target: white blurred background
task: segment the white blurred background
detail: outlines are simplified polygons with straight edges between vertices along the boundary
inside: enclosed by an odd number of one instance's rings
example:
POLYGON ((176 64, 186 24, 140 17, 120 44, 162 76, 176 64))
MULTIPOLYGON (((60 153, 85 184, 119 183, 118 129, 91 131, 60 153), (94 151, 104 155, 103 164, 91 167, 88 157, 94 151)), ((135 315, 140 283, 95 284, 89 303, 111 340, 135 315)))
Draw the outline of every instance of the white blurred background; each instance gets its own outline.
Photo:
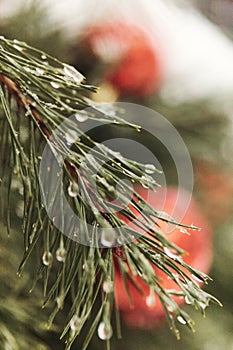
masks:
MULTIPOLYGON (((158 40, 162 45, 164 56, 165 82, 160 92, 164 99, 175 103, 202 98, 213 98, 216 102, 216 108, 223 108, 232 113, 233 77, 233 47, 232 42, 217 25, 212 23, 192 6, 192 2, 183 1, 151 0, 106 0, 102 1, 94 0, 63 0, 55 1, 43 0, 39 3, 49 7, 48 14, 51 28, 47 28, 48 32, 54 26, 61 27, 67 36, 71 37, 87 24, 94 23, 104 18, 125 18, 129 20, 135 20, 150 32, 155 44, 158 40)), ((1 0, 0 5, 1 17, 8 16, 24 4, 29 4, 30 1, 1 0)), ((218 0, 217 5, 223 11, 226 7, 220 5, 218 0)), ((232 10, 233 6, 230 7, 229 2, 224 1, 228 4, 227 9, 232 10)), ((204 0, 200 5, 204 7, 204 0)))

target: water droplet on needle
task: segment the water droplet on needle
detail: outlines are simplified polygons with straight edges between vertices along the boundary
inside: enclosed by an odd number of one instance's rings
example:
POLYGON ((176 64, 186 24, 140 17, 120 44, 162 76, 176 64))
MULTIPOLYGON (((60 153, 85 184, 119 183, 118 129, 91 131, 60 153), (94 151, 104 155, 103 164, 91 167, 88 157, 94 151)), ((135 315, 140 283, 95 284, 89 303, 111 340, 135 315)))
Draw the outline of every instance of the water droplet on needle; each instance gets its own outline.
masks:
POLYGON ((45 252, 44 253, 42 257, 42 261, 45 266, 50 266, 52 265, 53 257, 51 252, 47 251, 45 252))
POLYGON ((85 78, 84 76, 73 67, 69 65, 65 65, 64 67, 64 71, 65 75, 66 75, 71 78, 72 78, 75 83, 80 84, 85 78))
POLYGON ((182 316, 178 316, 177 319, 180 323, 185 325, 187 322, 186 321, 182 316))
POLYGON ((110 228, 107 228, 102 230, 101 235, 100 241, 103 246, 107 248, 109 248, 113 247, 116 241, 116 234, 115 230, 110 228))
POLYGON ((76 120, 79 122, 84 122, 88 119, 88 115, 83 112, 79 111, 81 112, 75 113, 75 115, 74 115, 76 120))
POLYGON ((77 183, 71 182, 70 183, 70 184, 68 188, 68 193, 70 197, 77 197, 79 193, 79 187, 77 183))
POLYGON ((64 262, 66 258, 67 253, 65 248, 63 247, 59 247, 56 252, 56 257, 57 261, 62 262, 64 262))
POLYGON ((153 307, 155 306, 156 302, 155 294, 153 290, 151 290, 149 295, 147 296, 146 301, 147 306, 152 308, 153 307))
POLYGON ((35 69, 38 74, 39 75, 43 75, 45 72, 42 68, 36 67, 35 69))
POLYGON ((112 292, 114 288, 114 285, 113 281, 109 280, 107 280, 103 282, 103 291, 107 294, 111 293, 112 292))
POLYGON ((98 331, 98 335, 101 340, 109 340, 112 336, 113 333, 112 328, 110 324, 107 327, 104 322, 102 322, 99 324, 98 331))
POLYGON ((54 88, 56 89, 60 88, 60 85, 56 82, 52 81, 51 83, 50 81, 50 85, 54 88))
POLYGON ((145 167, 145 172, 148 174, 152 174, 156 171, 156 167, 152 164, 146 164, 145 167))
POLYGON ((71 330, 76 332, 80 330, 81 326, 81 319, 76 315, 74 315, 70 321, 70 326, 71 330))

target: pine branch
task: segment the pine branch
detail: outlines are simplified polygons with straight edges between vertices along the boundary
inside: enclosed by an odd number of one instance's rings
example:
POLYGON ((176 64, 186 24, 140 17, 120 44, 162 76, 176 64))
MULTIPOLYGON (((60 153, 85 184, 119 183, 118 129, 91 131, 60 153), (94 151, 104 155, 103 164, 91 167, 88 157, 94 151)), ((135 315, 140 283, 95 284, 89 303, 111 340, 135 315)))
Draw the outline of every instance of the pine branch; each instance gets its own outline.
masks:
POLYGON ((121 111, 107 111, 92 102, 88 97, 88 92, 97 91, 94 87, 84 84, 84 77, 72 67, 59 61, 52 57, 21 42, 0 38, 0 92, 2 113, 0 119, 1 132, 0 137, 2 146, 0 156, 2 166, 0 171, 2 198, 4 205, 3 216, 9 232, 10 228, 11 196, 15 179, 23 186, 23 226, 25 253, 18 271, 20 275, 26 263, 30 261, 37 269, 34 284, 42 277, 44 281, 44 307, 54 305, 48 324, 50 326, 68 298, 72 300, 62 338, 66 336, 66 349, 70 349, 72 344, 90 317, 94 319, 82 348, 86 349, 97 327, 100 336, 108 342, 112 335, 111 320, 113 311, 116 306, 113 286, 116 266, 120 268, 127 287, 127 281, 132 280, 131 273, 138 275, 159 297, 171 328, 178 338, 179 334, 176 323, 177 318, 192 329, 193 323, 188 314, 178 306, 172 297, 175 292, 164 289, 152 266, 156 266, 180 287, 180 297, 187 298, 191 304, 203 312, 204 308, 211 300, 219 303, 216 299, 200 289, 192 274, 204 282, 208 280, 207 276, 184 263, 182 259, 183 251, 164 236, 159 229, 157 220, 169 222, 174 225, 181 225, 151 208, 136 191, 129 207, 127 194, 131 189, 124 182, 117 193, 116 186, 123 175, 131 181, 154 189, 157 184, 153 176, 145 175, 148 165, 143 165, 126 158, 101 144, 82 132, 81 124, 88 120, 95 120, 102 124, 107 123, 123 127, 133 128, 140 132, 140 127, 122 120, 121 111), (41 193, 40 182, 40 162, 45 145, 49 145, 51 162, 54 156, 64 158, 63 168, 63 188, 66 193, 66 199, 77 216, 83 221, 78 233, 72 221, 56 217, 56 211, 61 211, 64 205, 57 182, 57 175, 50 168, 43 176, 53 179, 49 193, 41 193), (125 219, 134 220, 136 228, 124 227, 125 219), (49 206, 54 207, 54 220, 50 220, 47 210, 49 206), (57 220, 63 229, 66 224, 66 237, 57 228, 57 220), (121 205, 116 202, 106 201, 111 198, 119 198, 121 205), (50 198, 49 203, 43 204, 44 195, 50 198), (82 237, 88 241, 88 245, 80 244, 82 237), (104 233, 106 228, 111 229, 107 237, 104 233), (53 133, 55 129, 59 130, 59 136, 53 133), (121 217, 116 213, 121 208, 121 217), (172 255, 169 249, 175 250, 172 255))

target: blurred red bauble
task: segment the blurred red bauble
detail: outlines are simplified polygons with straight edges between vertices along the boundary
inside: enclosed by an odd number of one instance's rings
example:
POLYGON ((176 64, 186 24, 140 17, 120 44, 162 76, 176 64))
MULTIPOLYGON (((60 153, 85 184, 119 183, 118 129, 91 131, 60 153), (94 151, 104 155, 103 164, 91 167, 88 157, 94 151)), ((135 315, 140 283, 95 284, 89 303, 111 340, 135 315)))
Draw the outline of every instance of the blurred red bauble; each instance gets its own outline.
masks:
MULTIPOLYGON (((190 235, 183 233, 181 229, 176 227, 166 235, 166 237, 188 253, 183 256, 183 260, 188 264, 204 273, 208 273, 212 260, 212 231, 210 226, 196 202, 192 199, 188 206, 186 213, 184 213, 184 203, 188 203, 188 195, 187 191, 171 187, 166 189, 159 189, 155 192, 150 191, 142 187, 137 187, 137 191, 154 209, 161 210, 161 206, 164 199, 165 199, 162 210, 168 214, 172 215, 175 206, 175 212, 178 217, 184 216, 181 222, 188 225, 194 225, 201 228, 201 231, 187 230, 190 235), (178 192, 182 200, 176 203, 178 192)), ((143 293, 141 294, 135 287, 132 282, 128 281, 129 292, 131 297, 131 304, 116 262, 115 290, 117 305, 126 323, 131 327, 145 329, 150 329, 161 323, 165 318, 164 310, 157 295, 151 295, 149 288, 138 276, 131 276, 143 293)), ((173 289, 179 291, 178 286, 159 269, 154 267, 155 272, 162 280, 162 286, 166 289, 173 289)), ((166 234, 168 225, 167 223, 160 220, 159 223, 161 231, 166 234)), ((183 303, 184 298, 174 297, 174 300, 179 304, 183 303)))
POLYGON ((162 69, 160 55, 154 46, 148 34, 143 29, 136 25, 122 22, 104 22, 88 28, 83 37, 84 44, 89 48, 102 64, 106 64, 106 68, 104 71, 104 79, 116 89, 120 95, 129 95, 137 97, 143 97, 147 96, 158 89, 161 83, 162 69))

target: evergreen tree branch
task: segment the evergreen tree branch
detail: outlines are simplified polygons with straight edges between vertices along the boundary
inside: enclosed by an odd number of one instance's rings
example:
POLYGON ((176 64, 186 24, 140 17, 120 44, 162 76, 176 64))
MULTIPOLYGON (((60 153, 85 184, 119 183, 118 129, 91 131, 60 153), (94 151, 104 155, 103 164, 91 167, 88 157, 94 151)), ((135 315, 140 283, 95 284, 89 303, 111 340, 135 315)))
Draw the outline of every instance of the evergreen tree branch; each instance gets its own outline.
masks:
MULTIPOLYGON (((68 298, 72 300, 62 338, 66 336, 66 350, 70 348, 76 338, 90 317, 94 319, 82 348, 86 349, 99 323, 103 325, 107 343, 112 333, 111 325, 112 311, 116 305, 113 287, 107 293, 103 283, 114 283, 115 268, 119 268, 126 283, 126 290, 129 279, 138 287, 131 274, 137 274, 159 297, 172 330, 179 337, 176 321, 179 317, 193 330, 193 323, 188 314, 178 306, 172 297, 176 292, 164 289, 152 266, 155 266, 162 271, 180 287, 180 296, 189 299, 190 303, 203 312, 203 305, 208 305, 211 300, 219 303, 216 299, 200 289, 199 285, 194 281, 192 274, 204 282, 208 280, 207 276, 184 263, 181 249, 167 239, 159 230, 157 220, 169 222, 174 225, 181 225, 151 208, 135 191, 129 208, 126 194, 130 188, 124 183, 117 193, 116 186, 122 176, 127 176, 131 181, 154 189, 157 184, 153 176, 144 177, 146 166, 125 158, 83 133, 81 127, 68 118, 74 114, 79 122, 89 119, 120 126, 134 128, 140 132, 140 127, 126 122, 116 112, 110 114, 88 99, 88 92, 95 91, 94 87, 84 84, 82 75, 73 68, 38 50, 31 47, 24 43, 0 38, 0 93, 2 114, 0 118, 1 130, 0 138, 2 146, 0 157, 2 166, 0 171, 2 198, 6 204, 2 215, 10 232, 11 194, 13 190, 13 181, 17 180, 23 187, 23 228, 25 252, 19 270, 20 275, 26 263, 30 261, 36 267, 36 274, 33 286, 42 276, 44 281, 44 306, 54 306, 48 324, 52 325, 54 319, 68 298), (64 157, 63 180, 67 199, 75 214, 82 220, 81 233, 90 243, 85 246, 75 241, 76 232, 71 219, 70 227, 66 227, 67 237, 60 232, 50 219, 42 201, 39 173, 40 158, 47 143, 53 155, 64 157), (109 245, 104 244, 102 233, 104 228, 112 228, 118 235, 110 238, 109 245), (123 227, 126 219, 134 221, 137 228, 123 227), (110 201, 106 204, 108 198, 119 198, 122 206, 110 201), (122 210, 123 220, 116 212, 117 208, 122 210), (122 247, 114 247, 117 240, 122 242, 122 247), (59 138, 53 133, 54 129, 59 129, 59 138), (174 249, 176 256, 168 253, 170 248, 174 249), (68 149, 67 140, 71 140, 72 148, 68 149), (58 128, 66 120, 65 129, 58 128), (84 158, 86 167, 82 167, 84 158)), ((57 210, 62 210, 63 201, 59 200, 61 194, 55 179, 49 194, 51 207, 57 205, 57 210)), ((43 175, 56 179, 56 174, 49 170, 43 175)), ((63 227, 63 219, 59 218, 63 227)))

